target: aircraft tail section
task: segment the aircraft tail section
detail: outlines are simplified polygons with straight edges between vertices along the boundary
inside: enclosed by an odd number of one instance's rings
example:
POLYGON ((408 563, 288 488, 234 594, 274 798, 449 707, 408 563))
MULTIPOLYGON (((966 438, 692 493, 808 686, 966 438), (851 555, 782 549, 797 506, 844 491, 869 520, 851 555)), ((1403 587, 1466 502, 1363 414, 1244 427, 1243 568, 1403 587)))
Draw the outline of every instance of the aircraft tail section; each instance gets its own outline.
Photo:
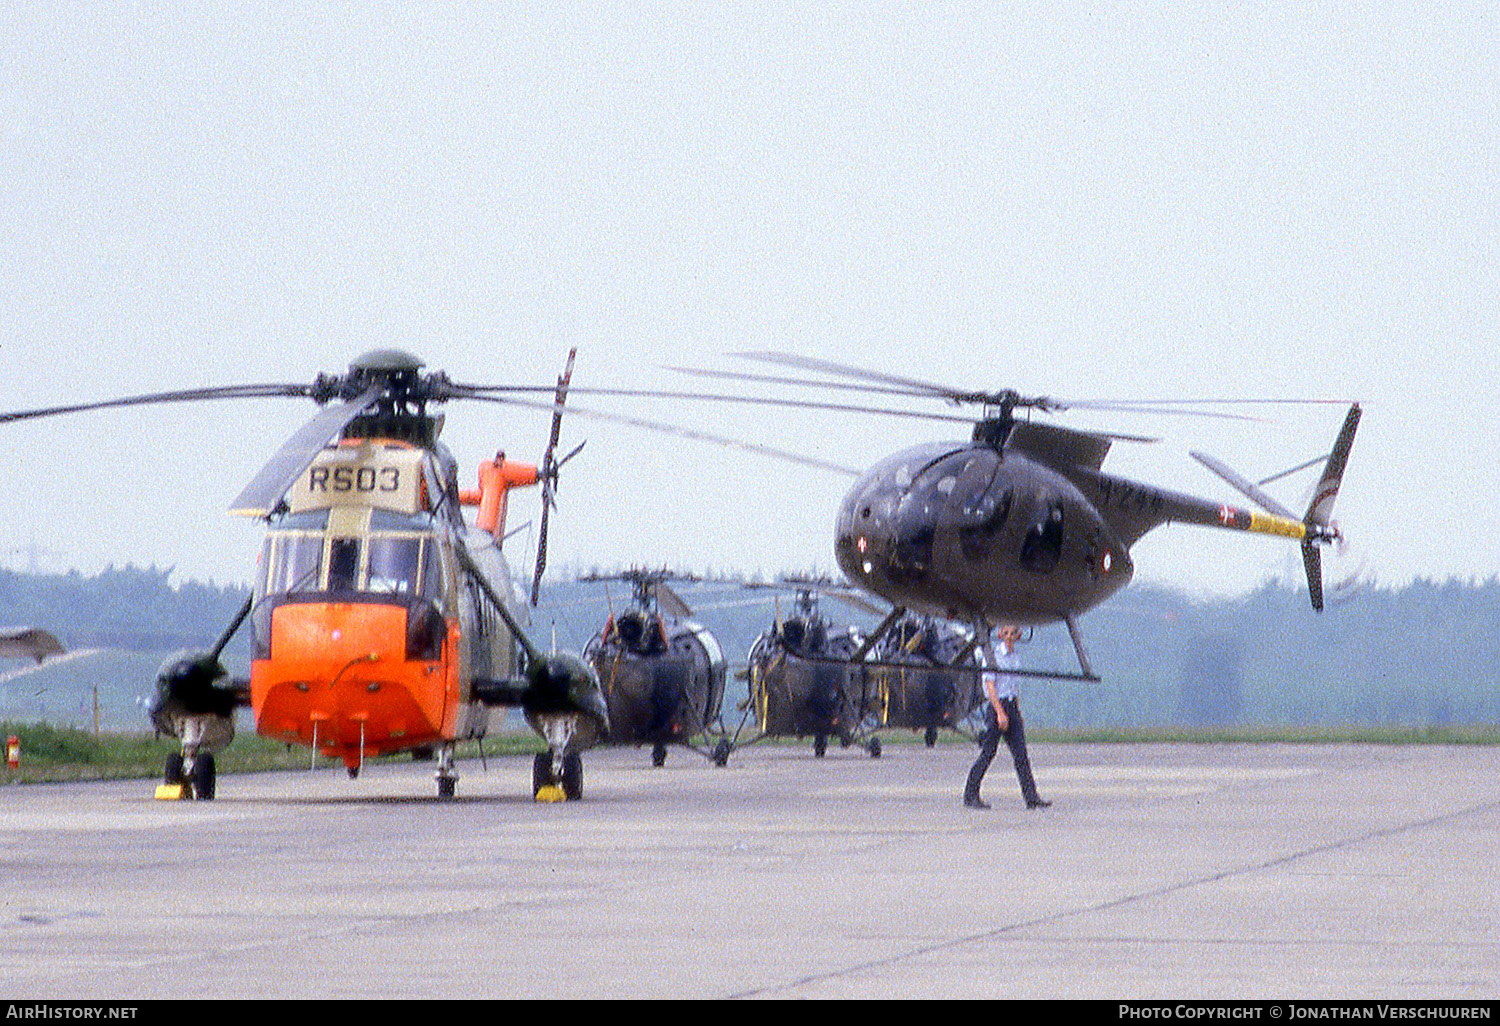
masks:
POLYGON ((1315 610, 1323 610, 1322 566, 1320 545, 1341 541, 1342 536, 1331 515, 1344 473, 1361 413, 1360 406, 1356 403, 1351 406, 1334 446, 1324 462, 1324 469, 1307 511, 1300 521, 1259 487, 1286 474, 1317 464, 1315 460, 1256 484, 1247 480, 1217 460, 1198 452, 1192 452, 1193 457, 1250 499, 1269 515, 1222 508, 1221 519, 1223 526, 1289 537, 1300 541, 1311 603, 1315 610))

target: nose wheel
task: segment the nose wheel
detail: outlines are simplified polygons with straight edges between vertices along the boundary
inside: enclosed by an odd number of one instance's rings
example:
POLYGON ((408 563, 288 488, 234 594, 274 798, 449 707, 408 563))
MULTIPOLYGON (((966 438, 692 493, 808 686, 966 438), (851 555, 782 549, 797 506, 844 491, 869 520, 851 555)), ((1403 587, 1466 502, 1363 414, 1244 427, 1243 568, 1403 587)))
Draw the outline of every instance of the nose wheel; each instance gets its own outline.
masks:
POLYGON ((157 796, 187 799, 213 800, 216 792, 216 765, 213 753, 202 752, 194 754, 172 753, 167 758, 163 779, 163 789, 159 789, 157 796))
POLYGON ((438 755, 438 768, 436 773, 437 795, 439 799, 451 799, 455 796, 458 777, 454 748, 451 743, 443 746, 438 755))
POLYGON ((558 795, 564 800, 571 801, 581 800, 583 793, 583 766, 581 756, 575 752, 564 754, 560 762, 550 753, 538 753, 533 760, 533 797, 539 801, 557 800, 558 795))

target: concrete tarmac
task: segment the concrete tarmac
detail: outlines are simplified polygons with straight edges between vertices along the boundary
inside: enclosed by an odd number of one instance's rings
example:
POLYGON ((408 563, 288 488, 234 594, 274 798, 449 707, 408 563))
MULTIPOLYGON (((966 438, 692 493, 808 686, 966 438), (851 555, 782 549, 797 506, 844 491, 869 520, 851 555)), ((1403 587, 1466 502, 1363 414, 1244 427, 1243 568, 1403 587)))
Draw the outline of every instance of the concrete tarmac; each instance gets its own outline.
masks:
POLYGON ((1049 810, 1025 811, 1003 748, 985 784, 992 811, 965 810, 958 797, 974 746, 887 743, 878 761, 851 747, 814 760, 810 745, 757 745, 736 752, 725 769, 681 749, 655 770, 645 748, 588 752, 583 802, 532 803, 529 758, 464 762, 456 800, 437 801, 430 763, 380 765, 351 782, 340 769, 222 777, 216 802, 153 802, 151 782, 0 787, 0 996, 7 999, 276 998, 765 998, 1452 999, 1491 1002, 1500 990, 1500 750, 1469 746, 1036 744, 1031 754, 1049 810))

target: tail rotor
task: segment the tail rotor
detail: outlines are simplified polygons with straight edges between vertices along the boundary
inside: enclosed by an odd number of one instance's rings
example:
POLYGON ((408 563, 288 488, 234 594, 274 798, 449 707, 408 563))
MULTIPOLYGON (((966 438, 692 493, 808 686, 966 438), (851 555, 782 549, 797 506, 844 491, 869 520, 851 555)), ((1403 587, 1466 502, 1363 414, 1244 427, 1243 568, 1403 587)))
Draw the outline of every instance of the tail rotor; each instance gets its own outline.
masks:
MULTIPOLYGON (((1265 510, 1283 521, 1275 532, 1301 538, 1301 551, 1312 607, 1316 612, 1324 609, 1324 594, 1321 546, 1334 544, 1341 555, 1343 547, 1343 535, 1331 515, 1344 473, 1361 413, 1361 407, 1355 402, 1350 408, 1333 448, 1325 459, 1320 457, 1255 483, 1249 481, 1221 462, 1200 452, 1190 453, 1194 458, 1265 510), (1315 465, 1323 460, 1324 468, 1306 512, 1301 521, 1301 531, 1296 533, 1296 517, 1262 489, 1266 484, 1315 465)), ((1335 589, 1341 592, 1358 578, 1341 582, 1335 589)))
POLYGON ((1321 552, 1319 544, 1343 543, 1343 535, 1331 516, 1362 411, 1357 403, 1351 406, 1333 449, 1329 455, 1303 521, 1307 531, 1301 545, 1312 607, 1319 612, 1324 608, 1324 597, 1321 552))

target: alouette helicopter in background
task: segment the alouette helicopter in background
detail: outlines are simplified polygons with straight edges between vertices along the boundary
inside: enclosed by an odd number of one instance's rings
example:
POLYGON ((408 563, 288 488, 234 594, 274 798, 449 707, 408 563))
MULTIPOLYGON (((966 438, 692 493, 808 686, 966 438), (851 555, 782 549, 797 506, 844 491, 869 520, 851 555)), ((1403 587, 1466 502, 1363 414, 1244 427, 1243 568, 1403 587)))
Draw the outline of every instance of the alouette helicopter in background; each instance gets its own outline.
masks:
MULTIPOLYGON (((762 737, 813 736, 815 756, 824 757, 829 737, 836 737, 844 748, 860 742, 871 756, 878 758, 883 750, 877 731, 899 729, 923 732, 925 744, 932 748, 941 729, 964 734, 963 723, 978 703, 978 640, 972 630, 940 618, 904 613, 882 635, 867 635, 854 625, 834 625, 820 610, 819 597, 832 597, 870 615, 889 617, 891 611, 829 578, 787 577, 780 586, 796 590, 793 614, 782 619, 778 603, 775 623, 758 637, 748 656, 746 714, 753 714, 762 737)), ((736 742, 746 722, 743 717, 734 737, 736 742)))
POLYGON ((16 657, 33 659, 40 666, 47 658, 62 654, 66 650, 55 636, 46 630, 34 627, 0 628, 0 657, 16 657))
MULTIPOLYGON (((835 557, 851 584, 892 604, 889 614, 849 658, 861 662, 911 613, 972 625, 975 643, 991 650, 996 626, 1066 623, 1079 663, 1078 673, 1027 668, 1017 674, 1097 682, 1079 631, 1078 617, 1124 587, 1134 574, 1129 549, 1144 534, 1165 523, 1184 523, 1284 537, 1300 544, 1312 607, 1323 609, 1321 547, 1343 541, 1331 516, 1362 410, 1352 402, 1331 452, 1287 473, 1322 462, 1322 474, 1306 512, 1300 519, 1251 482, 1210 457, 1194 456, 1261 508, 1247 510, 1106 474, 1100 469, 1113 441, 1151 439, 1070 429, 1016 417, 1017 411, 1049 413, 1078 408, 1236 416, 1197 410, 1215 399, 1164 410, 1161 402, 1071 402, 1004 391, 963 390, 792 354, 756 351, 735 356, 820 373, 835 381, 680 368, 691 374, 772 384, 845 389, 982 407, 969 441, 922 444, 890 456, 860 475, 839 508, 835 522, 835 557)), ((920 412, 763 397, 637 392, 631 394, 912 416, 920 412)))
POLYGON ((456 743, 485 736, 491 707, 517 707, 548 746, 532 768, 535 798, 581 798, 581 752, 607 736, 609 720, 599 680, 577 655, 543 652, 525 633, 501 548, 508 490, 540 482, 545 492, 534 593, 544 565, 546 514, 562 460, 554 456, 573 358, 554 389, 552 437, 540 467, 512 462, 500 454, 480 466, 477 490, 460 490, 457 463, 438 437, 444 419, 428 407, 459 399, 498 401, 515 386, 458 384, 441 372, 421 374, 422 361, 400 350, 375 350, 355 360, 343 376, 320 375, 310 384, 228 386, 154 394, 0 415, 0 423, 108 407, 250 397, 307 397, 325 408, 293 435, 232 504, 230 512, 266 520, 267 532, 252 595, 209 652, 176 656, 163 666, 149 711, 156 728, 182 742, 167 766, 163 797, 214 797, 214 754, 233 739, 235 709, 249 705, 259 733, 341 760, 353 777, 371 755, 436 749, 438 797, 456 792, 456 743), (236 632, 249 623, 252 665, 249 680, 231 680, 219 657, 236 632), (479 507, 473 527, 463 520, 463 505, 479 507))
POLYGON ((721 722, 721 706, 725 687, 726 663, 720 642, 704 626, 692 619, 692 611, 668 583, 675 576, 666 570, 633 569, 617 575, 584 577, 585 582, 620 580, 632 585, 632 605, 616 614, 612 610, 605 625, 586 645, 583 654, 601 681, 609 712, 611 743, 652 746, 652 765, 663 766, 669 745, 681 745, 724 765, 730 751, 721 722), (699 749, 693 739, 714 732, 719 738, 712 753, 699 749))
POLYGON ((844 748, 860 741, 873 759, 881 755, 880 739, 868 736, 866 721, 869 709, 869 670, 855 663, 855 655, 865 649, 865 637, 856 626, 835 624, 819 609, 819 596, 828 592, 867 612, 879 612, 866 601, 829 581, 809 578, 785 578, 779 586, 794 589, 796 597, 792 614, 782 618, 778 600, 774 623, 754 641, 747 657, 748 690, 741 719, 729 744, 734 747, 752 714, 759 732, 747 745, 768 737, 813 737, 815 757, 824 758, 830 736, 836 738, 844 748))
POLYGON ((977 647, 980 641, 973 630, 945 619, 906 612, 871 646, 870 659, 875 666, 871 674, 870 714, 874 729, 904 729, 923 732, 925 746, 934 747, 941 729, 965 734, 963 723, 979 703, 977 647))

